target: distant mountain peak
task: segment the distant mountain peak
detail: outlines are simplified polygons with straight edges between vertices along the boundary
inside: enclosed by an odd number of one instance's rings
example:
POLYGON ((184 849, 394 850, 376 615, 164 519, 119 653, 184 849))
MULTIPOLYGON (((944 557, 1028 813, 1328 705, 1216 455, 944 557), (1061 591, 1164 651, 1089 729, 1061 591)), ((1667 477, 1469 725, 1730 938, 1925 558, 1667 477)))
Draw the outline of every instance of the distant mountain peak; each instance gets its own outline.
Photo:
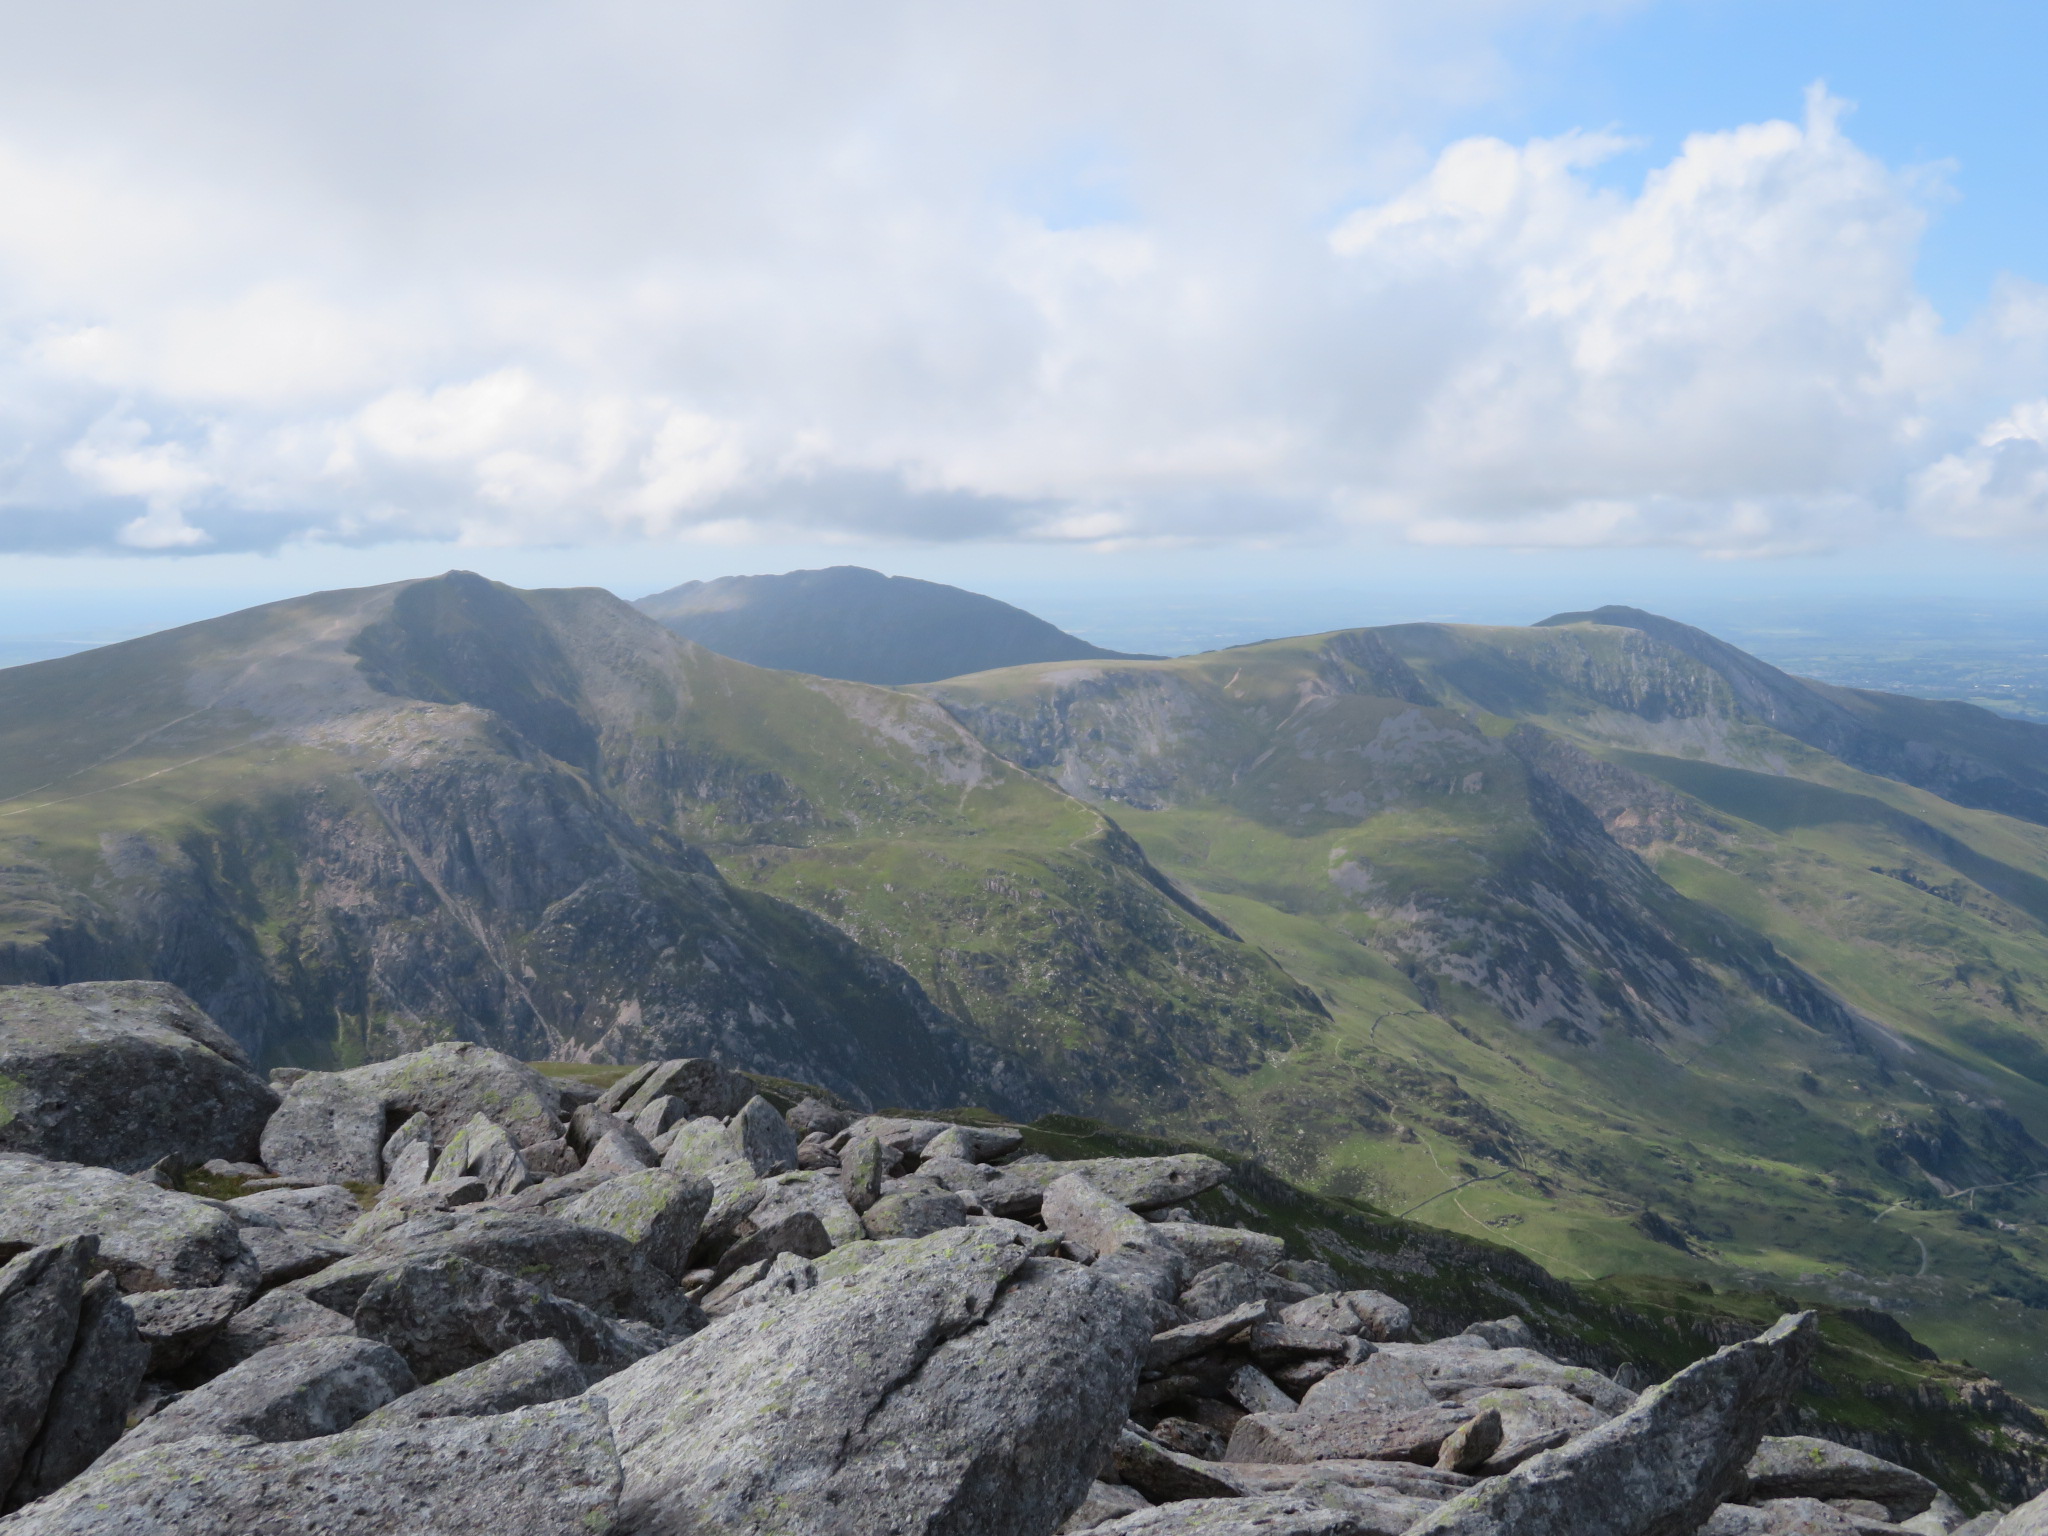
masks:
POLYGON ((850 565, 819 569, 694 581, 640 599, 635 606, 674 632, 709 649, 751 664, 885 686, 918 683, 1036 662, 1158 659, 1099 648, 1005 602, 955 587, 850 565))

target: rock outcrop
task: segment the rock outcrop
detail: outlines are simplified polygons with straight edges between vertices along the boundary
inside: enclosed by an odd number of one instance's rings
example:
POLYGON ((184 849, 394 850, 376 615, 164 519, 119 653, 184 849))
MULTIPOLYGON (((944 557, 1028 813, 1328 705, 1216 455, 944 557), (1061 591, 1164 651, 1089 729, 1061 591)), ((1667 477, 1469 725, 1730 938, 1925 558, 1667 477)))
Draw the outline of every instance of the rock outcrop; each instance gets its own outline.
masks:
POLYGON ((0 1270, 0 1493, 0 1536, 85 1532, 337 1533, 386 1529, 595 1536, 1048 1536, 1064 1530, 1226 1536, 1955 1536, 1962 1511, 1916 1472, 1820 1439, 1760 1438, 1799 1380, 1814 1346, 1812 1319, 1793 1317, 1642 1392, 1550 1354, 1520 1317, 1496 1317, 1432 1342, 1399 1297, 1349 1287, 1330 1265, 1216 1216, 1245 1206, 1228 1190, 1196 1221, 1186 1204, 1230 1177, 1223 1162, 1197 1155, 1027 1162, 1018 1129, 848 1114, 808 1100, 794 1124, 742 1080, 701 1059, 653 1063, 601 1094, 532 1091, 530 1069, 469 1047, 437 1049, 371 1069, 297 1077, 261 1140, 278 1165, 215 1165, 270 1187, 219 1202, 99 1167, 0 1153, 0 1239, 27 1248, 0 1270))
POLYGON ((169 1159, 181 1165, 251 1158, 279 1097, 254 1073, 240 1047, 177 987, 158 981, 99 981, 59 987, 0 987, 0 1151, 30 1154, 44 1159, 132 1171, 169 1159))

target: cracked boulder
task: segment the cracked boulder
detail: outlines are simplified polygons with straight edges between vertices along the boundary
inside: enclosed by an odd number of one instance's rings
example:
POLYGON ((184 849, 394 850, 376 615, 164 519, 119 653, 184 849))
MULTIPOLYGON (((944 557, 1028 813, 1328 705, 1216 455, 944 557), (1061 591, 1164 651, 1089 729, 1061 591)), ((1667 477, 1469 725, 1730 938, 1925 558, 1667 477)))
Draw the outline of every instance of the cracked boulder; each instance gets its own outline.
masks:
POLYGON ((338 1073, 305 1073, 290 1084, 282 1104, 262 1130, 262 1161, 280 1175, 322 1183, 374 1183, 383 1180, 386 1142, 413 1114, 425 1114, 432 1144, 445 1147, 478 1115, 503 1129, 516 1149, 559 1137, 558 1091, 548 1079, 514 1058, 478 1045, 444 1042, 402 1057, 338 1073))
POLYGON ((335 1434, 386 1403, 414 1389, 416 1383, 404 1360, 387 1345, 356 1337, 313 1338, 265 1350, 177 1400, 119 1439, 95 1466, 102 1468, 151 1448, 201 1436, 242 1435, 266 1442, 300 1440, 335 1434))
POLYGON ((816 1261, 817 1285, 769 1307, 744 1310, 604 1382, 625 1470, 624 1519, 628 1530, 860 1536, 879 1531, 944 1530, 963 1536, 1041 1536, 1078 1504, 1124 1416, 1150 1330, 1149 1310, 1079 1265, 1036 1258, 1006 1233, 969 1227, 908 1241, 853 1244, 816 1261))
POLYGON ((19 1254, 0 1269, 0 1492, 14 1484, 44 1422, 56 1385, 69 1359, 79 1323, 82 1294, 94 1253, 93 1239, 84 1236, 19 1254))
POLYGON ((1697 1530, 1744 1480, 1744 1470, 1760 1444, 1763 1429, 1795 1391, 1816 1348, 1819 1333, 1812 1313, 1786 1317, 1758 1338, 1727 1347, 1643 1393, 1635 1407, 1557 1450, 1549 1451, 1445 1504, 1415 1528, 1415 1536, 1680 1536, 1697 1530))
MULTIPOLYGON (((68 1356, 52 1387, 38 1436, 28 1451, 6 1502, 14 1508, 54 1491, 83 1471, 121 1435, 151 1355, 112 1276, 101 1274, 86 1284, 79 1298, 76 1326, 68 1356)), ((16 1340, 0 1340, 0 1349, 12 1349, 16 1340)))
POLYGON ((609 1375, 651 1352, 638 1338, 588 1308, 566 1300, 520 1278, 452 1254, 400 1265, 371 1284, 354 1311, 354 1327, 359 1335, 388 1344, 402 1355, 418 1380, 428 1384, 484 1362, 520 1344, 549 1338, 561 1341, 593 1380, 609 1375))
POLYGON ((98 1265, 114 1273, 125 1292, 235 1284, 253 1288, 259 1271, 239 1239, 236 1221, 216 1204, 104 1169, 0 1153, 0 1243, 42 1246, 88 1231, 99 1238, 98 1265))
POLYGON ((584 1371, 561 1339, 547 1338, 523 1343, 390 1402, 359 1422, 358 1429, 378 1429, 454 1417, 478 1417, 509 1412, 518 1408, 565 1399, 583 1392, 589 1383, 584 1371))
POLYGON ((0 986, 0 1150, 131 1172, 167 1159, 194 1166, 211 1159, 246 1160, 255 1154, 263 1126, 280 1100, 253 1070, 239 1046, 175 985, 147 981, 102 981, 56 987, 0 986))

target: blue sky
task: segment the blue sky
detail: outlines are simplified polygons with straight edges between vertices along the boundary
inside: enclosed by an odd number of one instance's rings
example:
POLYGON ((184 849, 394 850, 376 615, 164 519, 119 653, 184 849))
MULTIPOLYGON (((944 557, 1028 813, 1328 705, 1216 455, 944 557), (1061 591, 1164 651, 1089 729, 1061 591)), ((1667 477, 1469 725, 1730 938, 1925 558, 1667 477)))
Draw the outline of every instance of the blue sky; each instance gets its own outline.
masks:
POLYGON ((1422 8, 1380 0, 959 8, 883 0, 858 15, 800 0, 594 7, 570 27, 552 6, 455 2, 435 29, 381 0, 341 12, 200 5, 179 18, 109 0, 24 17, 0 75, 0 635, 104 638, 302 590, 469 567, 522 584, 599 583, 631 595, 692 578, 847 561, 1089 611, 1204 592, 1371 594, 1372 617, 1466 593, 1475 618, 1619 600, 1672 609, 1769 595, 2032 594, 2048 529, 2048 135, 2036 80, 2048 11, 2001 3, 1480 0, 1422 8))

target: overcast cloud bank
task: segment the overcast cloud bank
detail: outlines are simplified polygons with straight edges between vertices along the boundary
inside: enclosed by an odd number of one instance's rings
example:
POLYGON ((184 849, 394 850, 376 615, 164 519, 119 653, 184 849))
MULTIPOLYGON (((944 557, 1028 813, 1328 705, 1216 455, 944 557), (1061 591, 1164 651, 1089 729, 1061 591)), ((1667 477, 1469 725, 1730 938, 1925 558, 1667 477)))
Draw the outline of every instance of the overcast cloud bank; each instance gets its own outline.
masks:
POLYGON ((1471 138, 1422 154, 1446 112, 1500 87, 1492 36, 1507 21, 1587 6, 1327 4, 954 7, 888 2, 853 9, 811 4, 369 7, 65 7, 22 23, 0 79, 0 549, 218 551, 304 538, 526 542, 831 535, 1137 544, 1387 530, 1425 544, 1675 545, 1743 555, 1851 544, 1903 529, 2003 539, 2048 529, 2048 296, 2015 280, 1966 329, 1949 329, 1913 285, 1914 255, 1938 181, 1859 151, 1844 106, 1816 86, 1800 119, 1707 130, 1626 193, 1598 178, 1622 143, 1602 130, 1519 144, 1471 138))

